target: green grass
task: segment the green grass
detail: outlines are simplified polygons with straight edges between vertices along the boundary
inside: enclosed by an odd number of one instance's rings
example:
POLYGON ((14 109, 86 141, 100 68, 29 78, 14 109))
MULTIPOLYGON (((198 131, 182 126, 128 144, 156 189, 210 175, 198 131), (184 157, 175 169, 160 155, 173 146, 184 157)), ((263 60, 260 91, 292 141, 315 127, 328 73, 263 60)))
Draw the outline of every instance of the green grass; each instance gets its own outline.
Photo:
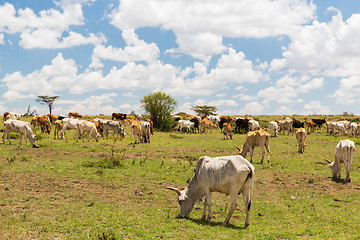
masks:
MULTIPOLYGON (((305 154, 297 154, 297 144, 295 136, 281 135, 277 138, 270 138, 271 162, 260 164, 261 152, 257 147, 254 152, 253 163, 255 167, 255 179, 252 208, 250 214, 250 226, 246 229, 242 229, 245 217, 242 195, 238 199, 238 205, 228 226, 221 225, 229 210, 229 197, 218 193, 212 193, 213 213, 214 217, 210 223, 201 220, 203 204, 197 203, 188 220, 179 218, 179 208, 174 192, 164 189, 169 186, 184 187, 192 176, 198 158, 203 155, 218 156, 238 154, 235 145, 242 146, 246 136, 235 134, 233 140, 223 140, 223 135, 218 132, 211 134, 188 134, 155 132, 149 144, 130 145, 130 136, 114 144, 112 137, 98 142, 75 142, 72 132, 68 134, 69 140, 54 140, 52 135, 48 136, 44 134, 36 140, 40 148, 34 149, 24 144, 19 148, 19 136, 15 134, 11 146, 7 142, 1 145, 0 162, 0 239, 152 239, 156 238, 173 239, 228 239, 232 238, 253 239, 355 239, 360 238, 360 215, 358 211, 360 204, 360 156, 355 152, 351 173, 352 183, 332 182, 330 167, 313 163, 326 160, 333 160, 337 142, 345 137, 327 136, 324 129, 308 135, 306 142, 309 146, 305 150, 305 154)), ((272 120, 272 116, 258 116, 264 122, 272 120)), ((353 139, 358 147, 360 143, 357 139, 353 139)), ((343 166, 342 179, 346 175, 343 166)))

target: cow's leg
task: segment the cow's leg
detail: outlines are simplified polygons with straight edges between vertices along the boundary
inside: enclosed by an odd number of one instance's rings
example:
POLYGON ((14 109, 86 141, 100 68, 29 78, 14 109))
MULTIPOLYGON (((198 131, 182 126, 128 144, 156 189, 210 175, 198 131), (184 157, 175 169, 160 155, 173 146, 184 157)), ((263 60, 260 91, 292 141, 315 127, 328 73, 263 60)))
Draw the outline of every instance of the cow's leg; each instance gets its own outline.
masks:
POLYGON ((351 182, 350 173, 350 165, 347 165, 346 168, 346 180, 347 182, 351 182))
POLYGON ((260 147, 262 152, 262 156, 260 164, 261 163, 263 163, 264 156, 265 154, 264 145, 261 145, 260 147))
POLYGON ((239 193, 235 192, 231 192, 230 195, 230 207, 229 212, 224 222, 224 225, 228 224, 233 213, 236 208, 237 204, 237 194, 239 193))
POLYGON ((10 136, 10 132, 7 133, 7 138, 10 145, 11 145, 10 139, 9 134, 10 136))
POLYGON ((204 208, 203 217, 207 216, 206 215, 206 205, 208 208, 208 215, 206 219, 207 222, 211 222, 210 221, 212 217, 211 204, 211 193, 209 189, 206 189, 205 191, 205 195, 204 208))
POLYGON ((250 155, 251 161, 250 161, 252 164, 252 159, 254 148, 252 146, 250 149, 250 155))

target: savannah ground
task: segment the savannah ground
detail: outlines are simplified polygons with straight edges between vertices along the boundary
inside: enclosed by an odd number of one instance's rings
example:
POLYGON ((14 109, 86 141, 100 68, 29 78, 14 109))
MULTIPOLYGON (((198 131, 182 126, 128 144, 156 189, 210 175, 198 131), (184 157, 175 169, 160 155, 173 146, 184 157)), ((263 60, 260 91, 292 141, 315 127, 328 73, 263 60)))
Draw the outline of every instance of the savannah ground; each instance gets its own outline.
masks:
MULTIPOLYGON (((229 197, 218 193, 212 193, 213 213, 214 217, 210 223, 201 220, 203 204, 197 203, 188 220, 179 218, 179 210, 176 193, 165 189, 167 186, 185 187, 192 176, 198 158, 202 156, 220 156, 237 154, 236 145, 241 147, 245 139, 245 134, 235 134, 232 140, 224 140, 220 131, 215 131, 211 134, 184 134, 176 132, 165 133, 156 131, 151 138, 151 143, 131 145, 129 135, 115 143, 111 134, 108 140, 101 139, 97 142, 75 142, 72 131, 68 134, 69 140, 54 140, 52 131, 50 136, 43 134, 38 136, 37 143, 40 148, 36 149, 26 145, 19 146, 19 135, 13 134, 12 146, 6 142, 0 145, 0 239, 175 239, 228 239, 232 238, 253 239, 360 239, 360 154, 355 152, 351 172, 352 182, 348 183, 331 181, 331 168, 314 162, 322 162, 326 159, 333 161, 336 144, 346 136, 328 136, 324 127, 307 136, 305 153, 299 155, 295 135, 280 135, 276 138, 270 138, 271 159, 269 164, 264 158, 264 163, 260 165, 261 152, 259 148, 255 148, 253 162, 255 169, 255 179, 249 228, 242 229, 245 219, 244 203, 241 195, 238 199, 238 205, 228 226, 222 225, 228 212, 229 204, 229 197)), ((266 126, 267 121, 284 118, 272 116, 257 116, 261 126, 266 126)), ((355 141, 356 146, 359 150, 360 140, 349 138, 355 141)), ((345 176, 345 168, 342 166, 342 180, 345 176)), ((335 119, 343 117, 331 116, 335 119)))

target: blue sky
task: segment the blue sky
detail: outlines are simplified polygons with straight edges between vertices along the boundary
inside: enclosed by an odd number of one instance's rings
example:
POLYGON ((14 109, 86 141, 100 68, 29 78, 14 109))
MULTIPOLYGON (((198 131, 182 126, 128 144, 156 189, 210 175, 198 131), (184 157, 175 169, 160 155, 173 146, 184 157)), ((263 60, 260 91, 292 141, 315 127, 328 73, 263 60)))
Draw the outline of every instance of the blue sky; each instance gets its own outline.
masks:
POLYGON ((72 111, 90 115, 118 112, 128 113, 132 111, 143 113, 140 103, 142 97, 155 91, 163 91, 170 94, 179 103, 176 110, 191 113, 190 106, 201 105, 216 106, 220 115, 299 114, 340 114, 344 112, 360 114, 360 0, 337 1, 333 0, 316 0, 312 1, 296 0, 248 0, 206 1, 194 0, 190 2, 183 0, 142 0, 102 1, 98 0, 16 1, 0 1, 0 112, 11 111, 25 113, 29 105, 40 114, 48 113, 47 108, 33 101, 38 95, 61 96, 54 104, 54 114, 65 114, 72 111))

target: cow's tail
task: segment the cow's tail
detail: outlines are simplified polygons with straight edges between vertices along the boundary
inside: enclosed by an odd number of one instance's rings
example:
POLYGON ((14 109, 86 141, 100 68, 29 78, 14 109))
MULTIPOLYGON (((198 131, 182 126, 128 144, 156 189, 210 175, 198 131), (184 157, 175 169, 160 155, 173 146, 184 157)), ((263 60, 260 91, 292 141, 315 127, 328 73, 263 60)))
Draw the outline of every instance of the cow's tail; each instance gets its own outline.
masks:
POLYGON ((253 190, 254 178, 254 170, 253 168, 249 168, 250 171, 247 176, 243 184, 243 185, 238 194, 243 193, 244 197, 245 197, 245 193, 247 196, 246 196, 248 199, 248 203, 246 207, 248 212, 249 210, 250 212, 252 197, 253 190), (246 191, 244 194, 244 190, 246 190, 246 191), (251 185, 250 186, 250 187, 247 186, 251 185))

